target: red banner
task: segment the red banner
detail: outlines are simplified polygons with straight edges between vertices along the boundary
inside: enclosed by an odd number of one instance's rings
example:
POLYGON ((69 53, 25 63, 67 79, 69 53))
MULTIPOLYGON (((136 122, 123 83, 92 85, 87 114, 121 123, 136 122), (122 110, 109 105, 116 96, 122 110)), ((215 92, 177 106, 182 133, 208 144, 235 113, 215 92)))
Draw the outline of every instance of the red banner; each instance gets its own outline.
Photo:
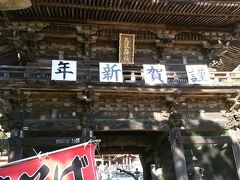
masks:
POLYGON ((96 172, 94 155, 95 153, 95 146, 97 145, 91 144, 84 144, 80 145, 74 146, 56 151, 50 153, 46 153, 41 155, 11 163, 7 164, 7 165, 0 168, 0 180, 96 180, 96 172))

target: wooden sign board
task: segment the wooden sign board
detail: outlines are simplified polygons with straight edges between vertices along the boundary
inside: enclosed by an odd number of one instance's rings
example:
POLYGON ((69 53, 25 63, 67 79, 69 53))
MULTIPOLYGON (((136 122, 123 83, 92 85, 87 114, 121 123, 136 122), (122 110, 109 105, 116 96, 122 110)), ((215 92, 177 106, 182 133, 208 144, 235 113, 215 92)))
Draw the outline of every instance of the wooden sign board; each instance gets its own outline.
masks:
POLYGON ((126 64, 134 64, 134 60, 135 38, 135 34, 124 34, 120 33, 119 36, 119 63, 126 64))

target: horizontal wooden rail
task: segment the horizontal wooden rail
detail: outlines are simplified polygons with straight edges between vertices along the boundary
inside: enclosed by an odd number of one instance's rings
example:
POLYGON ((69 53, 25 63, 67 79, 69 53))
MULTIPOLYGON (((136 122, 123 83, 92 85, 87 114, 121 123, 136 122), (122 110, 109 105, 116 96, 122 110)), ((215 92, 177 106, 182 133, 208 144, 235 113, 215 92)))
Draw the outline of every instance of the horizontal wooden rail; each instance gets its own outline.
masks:
POLYGON ((188 136, 190 137, 183 136, 185 137, 181 137, 182 143, 185 144, 218 144, 233 143, 233 141, 231 137, 227 136, 188 136))
POLYGON ((41 138, 24 138, 23 141, 23 145, 26 146, 58 146, 64 146, 69 145, 67 146, 78 144, 81 142, 81 138, 79 137, 43 137, 41 138))
MULTIPOLYGON (((28 80, 42 80, 51 81, 51 67, 40 67, 18 66, 0 66, 0 81, 13 80, 19 81, 23 80, 27 81, 28 80)), ((232 72, 209 72, 210 76, 210 82, 205 86, 240 86, 240 73, 232 72)), ((128 67, 123 69, 123 79, 124 83, 133 83, 144 84, 143 69, 139 68, 128 67)), ((99 70, 96 68, 78 68, 77 73, 77 82, 81 83, 90 82, 99 82, 99 70)), ((189 85, 188 82, 187 73, 184 71, 167 71, 167 75, 168 85, 189 85)))

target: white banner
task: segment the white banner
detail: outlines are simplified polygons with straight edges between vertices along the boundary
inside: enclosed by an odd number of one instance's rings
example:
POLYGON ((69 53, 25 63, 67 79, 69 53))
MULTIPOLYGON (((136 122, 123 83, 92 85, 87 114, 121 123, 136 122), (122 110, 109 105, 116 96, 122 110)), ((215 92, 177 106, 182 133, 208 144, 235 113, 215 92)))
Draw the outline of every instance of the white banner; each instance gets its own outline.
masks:
POLYGON ((77 62, 75 61, 56 60, 52 60, 52 65, 51 80, 55 80, 70 81, 76 81, 77 79, 77 62))
POLYGON ((122 68, 122 64, 118 63, 99 63, 99 72, 100 82, 123 82, 123 75, 122 68))
POLYGON ((187 65, 185 66, 186 68, 188 79, 188 83, 191 84, 209 84, 210 82, 210 78, 207 65, 187 65))
POLYGON ((167 77, 165 65, 155 64, 143 64, 144 75, 145 83, 148 84, 166 84, 167 82, 167 77))

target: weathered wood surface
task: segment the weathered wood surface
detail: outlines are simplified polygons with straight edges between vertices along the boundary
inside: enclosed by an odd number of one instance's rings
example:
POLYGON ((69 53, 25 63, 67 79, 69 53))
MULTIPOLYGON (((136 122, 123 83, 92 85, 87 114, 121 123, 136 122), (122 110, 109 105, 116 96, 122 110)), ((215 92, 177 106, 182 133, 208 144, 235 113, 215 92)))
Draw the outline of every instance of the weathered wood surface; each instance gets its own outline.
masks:
POLYGON ((232 142, 232 150, 234 158, 235 164, 237 171, 238 177, 240 180, 240 143, 239 145, 240 141, 240 136, 239 138, 240 133, 239 130, 230 130, 228 131, 230 138, 231 136, 232 142))
MULTIPOLYGON (((90 125, 91 129, 98 131, 106 131, 119 130, 123 131, 132 130, 141 130, 162 131, 168 131, 169 127, 169 122, 166 120, 159 120, 137 119, 133 119, 135 120, 127 119, 98 119, 94 117, 93 118, 92 120, 87 120, 86 123, 90 125)), ((67 131, 81 129, 82 125, 82 120, 80 119, 74 119, 76 120, 70 119, 66 119, 44 120, 34 119, 32 120, 24 120, 23 123, 23 128, 27 130, 36 130, 34 131, 49 130, 50 127, 52 131, 58 131, 62 129, 63 126, 66 132, 67 131)), ((222 130, 229 129, 228 122, 224 123, 223 122, 217 123, 213 123, 210 121, 205 123, 201 123, 201 119, 199 123, 200 124, 189 125, 185 128, 186 130, 199 131, 207 130, 208 131, 216 131, 222 130)))
POLYGON ((81 139, 80 137, 43 137, 39 138, 23 138, 23 146, 27 147, 28 146, 50 146, 54 147, 61 146, 69 146, 73 145, 78 144, 80 143, 81 139))
POLYGON ((8 157, 8 161, 10 162, 19 160, 23 158, 23 146, 22 141, 23 135, 23 131, 15 129, 11 131, 10 142, 8 157))
POLYGON ((138 130, 167 131, 169 127, 169 114, 173 106, 182 116, 182 127, 188 130, 200 131, 204 130, 211 131, 229 129, 233 127, 237 127, 238 123, 232 123, 229 119, 230 115, 229 110, 233 103, 238 102, 238 89, 222 87, 198 87, 192 88, 191 86, 179 88, 170 87, 154 87, 144 86, 140 87, 123 85, 106 86, 98 84, 91 85, 91 84, 86 85, 70 86, 61 87, 61 83, 57 86, 46 85, 41 87, 37 87, 29 85, 16 85, 16 87, 0 89, 2 99, 1 103, 2 107, 1 111, 7 115, 8 121, 3 121, 3 123, 9 123, 9 127, 13 128, 17 118, 24 123, 21 125, 27 129, 38 130, 47 130, 49 125, 58 131, 62 126, 66 126, 66 130, 73 130, 81 128, 82 124, 87 125, 95 130, 103 131, 116 130, 138 130), (85 107, 86 102, 88 102, 88 107, 85 107))
POLYGON ((146 148, 144 147, 132 147, 122 146, 124 147, 116 146, 114 147, 112 146, 108 147, 101 147, 100 149, 100 153, 104 155, 105 154, 119 153, 120 151, 123 154, 140 154, 145 152, 146 150, 146 148))
POLYGON ((110 119, 106 120, 102 119, 96 119, 92 121, 92 127, 94 130, 101 131, 120 130, 143 130, 162 131, 168 131, 168 122, 163 120, 164 121, 152 121, 141 119, 143 120, 138 120, 120 119, 110 119))
POLYGON ((211 131, 228 129, 238 124, 236 123, 232 124, 229 119, 229 113, 226 113, 227 109, 227 98, 235 98, 236 94, 236 89, 223 90, 209 89, 209 91, 204 91, 194 92, 191 88, 180 91, 176 89, 172 89, 168 92, 163 89, 142 88, 136 93, 137 88, 125 87, 103 89, 103 87, 99 89, 88 86, 88 87, 81 86, 80 89, 76 88, 72 89, 64 88, 60 94, 57 88, 30 88, 8 89, 10 90, 3 89, 2 98, 6 101, 2 101, 2 112, 7 114, 8 121, 3 121, 3 123, 8 123, 12 127, 13 123, 20 119, 23 127, 27 129, 38 130, 47 130, 50 125, 53 129, 57 130, 61 129, 61 126, 66 126, 66 130, 79 129, 84 124, 89 126, 94 130, 104 131, 115 130, 140 130, 163 131, 168 131, 169 125, 169 114, 173 106, 179 111, 181 115, 182 126, 187 130, 193 130, 197 131, 206 130, 211 131), (88 107, 83 107, 87 100, 89 102, 88 107), (85 92, 92 90, 90 97, 85 92), (13 110, 12 106, 18 109, 17 112, 13 110), (206 113, 203 109, 207 110, 206 113))
POLYGON ((110 134, 106 132, 98 132, 100 131, 96 132, 96 136, 102 140, 100 146, 103 147, 116 147, 120 146, 125 147, 141 147, 150 148, 157 144, 158 142, 156 141, 161 141, 162 139, 167 138, 167 137, 166 133, 161 132, 163 133, 149 132, 147 131, 142 133, 138 131, 134 132, 134 131, 129 133, 127 132, 119 132, 115 131, 110 134))
POLYGON ((179 128, 173 128, 170 132, 170 141, 172 153, 173 161, 174 161, 174 165, 175 169, 176 177, 178 180, 188 180, 188 176, 187 171, 186 162, 183 145, 181 141, 181 133, 179 128))
MULTIPOLYGON (((12 56, 14 50, 15 55, 10 57, 8 63, 13 65, 19 63, 38 66, 51 64, 50 61, 58 57, 58 50, 64 51, 66 55, 66 59, 77 59, 79 65, 96 66, 99 61, 117 62, 116 56, 118 52, 117 48, 119 33, 136 34, 136 39, 135 64, 154 63, 171 63, 171 59, 176 60, 178 64, 183 64, 183 57, 187 57, 187 61, 193 59, 193 63, 208 63, 212 66, 221 65, 220 56, 228 70, 231 71, 238 62, 238 56, 232 56, 232 52, 237 46, 228 45, 233 41, 236 42, 239 38, 239 27, 237 24, 239 18, 238 9, 238 3, 222 1, 221 5, 214 2, 197 3, 172 1, 168 3, 161 1, 148 1, 144 3, 138 0, 131 1, 130 3, 124 1, 114 2, 110 0, 105 0, 101 2, 95 1, 66 2, 68 1, 55 2, 53 0, 41 1, 40 0, 33 3, 32 7, 26 10, 12 11, 5 13, 0 13, 0 18, 4 22, 1 28, 1 34, 12 42, 4 45, 3 49, 7 48, 13 50, 8 53, 12 56), (16 57, 18 52, 20 57, 16 57), (177 56, 181 58, 173 58, 177 56)), ((4 50, 2 51, 3 57, 5 58, 4 50)))
POLYGON ((79 119, 58 119, 52 120, 54 119, 46 120, 33 119, 29 119, 27 120, 23 120, 23 128, 24 130, 39 131, 62 131, 64 128, 64 131, 70 131, 79 130, 83 127, 82 126, 79 119))
MULTIPOLYGON (((183 127, 184 125, 185 129, 198 130, 212 130, 223 129, 227 129, 231 128, 231 125, 229 123, 229 119, 225 116, 223 115, 219 112, 199 112, 189 111, 183 113, 183 127)), ((206 104, 204 105, 208 105, 210 104, 206 104)))
POLYGON ((240 146, 239 142, 234 142, 232 145, 232 149, 234 157, 236 169, 237 169, 238 178, 240 179, 240 146))
POLYGON ((233 143, 233 139, 229 136, 193 136, 195 135, 187 137, 186 136, 182 136, 181 139, 182 143, 185 144, 226 144, 224 143, 228 144, 232 144, 233 143))
MULTIPOLYGON (((111 133, 111 135, 105 133, 107 132, 101 132, 99 131, 95 133, 95 134, 97 138, 101 139, 101 143, 100 146, 101 148, 114 147, 118 148, 122 147, 123 149, 126 148, 132 147, 137 148, 151 148, 153 147, 162 140, 162 139, 167 138, 167 133, 163 133, 139 132, 133 133, 123 132, 117 132, 115 131, 111 133)), ((26 146, 63 146, 77 144, 81 142, 82 138, 81 136, 70 136, 68 135, 64 136, 60 136, 62 135, 58 134, 57 133, 55 137, 51 136, 45 137, 28 137, 29 135, 28 133, 25 138, 22 139, 23 145, 26 146)), ((80 133, 80 131, 75 131, 75 135, 80 133)), ((69 133, 72 134, 74 133, 69 133)))

